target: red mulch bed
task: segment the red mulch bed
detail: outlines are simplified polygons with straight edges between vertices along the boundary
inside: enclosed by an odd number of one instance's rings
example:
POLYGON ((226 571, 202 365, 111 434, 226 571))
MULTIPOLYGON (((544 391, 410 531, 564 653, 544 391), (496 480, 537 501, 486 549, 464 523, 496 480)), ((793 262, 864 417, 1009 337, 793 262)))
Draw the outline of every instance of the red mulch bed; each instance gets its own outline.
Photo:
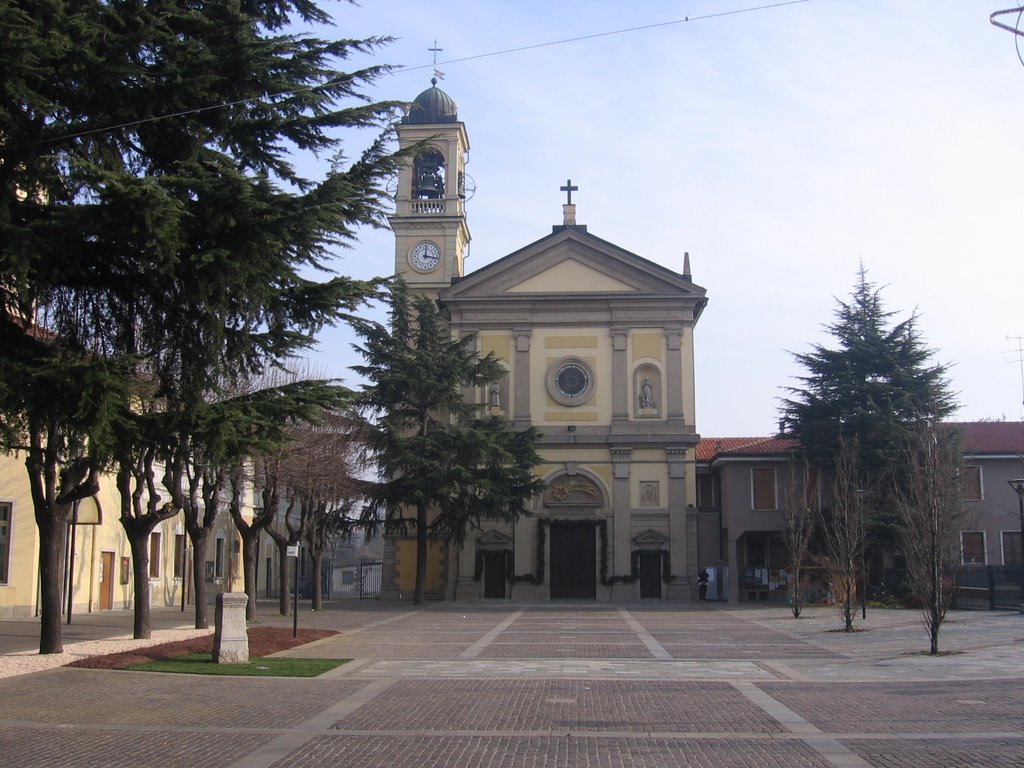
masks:
MULTIPOLYGON (((97 669, 122 669, 131 665, 171 658, 191 653, 204 653, 212 655, 214 638, 211 634, 206 636, 180 641, 170 642, 130 651, 91 657, 72 662, 66 666, 97 669)), ((247 631, 250 658, 262 657, 331 636, 338 633, 330 630, 298 628, 298 637, 293 637, 293 629, 286 627, 251 627, 247 631)))

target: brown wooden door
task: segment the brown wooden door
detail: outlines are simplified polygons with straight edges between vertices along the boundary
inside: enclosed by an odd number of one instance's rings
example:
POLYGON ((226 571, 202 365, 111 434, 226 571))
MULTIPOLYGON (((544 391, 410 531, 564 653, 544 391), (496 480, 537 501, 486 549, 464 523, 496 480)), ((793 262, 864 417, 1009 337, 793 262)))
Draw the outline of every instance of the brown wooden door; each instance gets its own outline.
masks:
POLYGON ((484 597, 490 599, 506 599, 506 552, 484 552, 484 597))
POLYGON ((640 552, 639 557, 639 582, 641 599, 652 599, 661 597, 662 570, 661 559, 661 554, 657 552, 640 552))
POLYGON ((595 529, 594 525, 562 524, 553 521, 550 526, 550 598, 555 599, 596 599, 596 562, 595 529))
POLYGON ((99 597, 99 606, 100 610, 108 610, 112 609, 113 599, 113 590, 115 574, 115 556, 113 552, 101 552, 101 567, 99 585, 100 594, 99 597))

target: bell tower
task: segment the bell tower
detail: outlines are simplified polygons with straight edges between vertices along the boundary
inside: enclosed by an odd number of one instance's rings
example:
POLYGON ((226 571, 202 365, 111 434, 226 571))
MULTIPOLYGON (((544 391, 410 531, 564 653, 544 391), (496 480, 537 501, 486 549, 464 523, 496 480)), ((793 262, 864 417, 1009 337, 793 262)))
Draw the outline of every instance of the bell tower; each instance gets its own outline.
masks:
POLYGON ((388 220, 395 235, 395 274, 403 277, 411 289, 434 294, 464 274, 464 259, 470 236, 465 214, 466 188, 465 162, 469 144, 465 125, 458 120, 456 103, 437 86, 435 77, 431 87, 417 96, 407 114, 397 126, 399 145, 401 149, 414 148, 413 158, 400 169, 395 199, 396 211, 388 220))

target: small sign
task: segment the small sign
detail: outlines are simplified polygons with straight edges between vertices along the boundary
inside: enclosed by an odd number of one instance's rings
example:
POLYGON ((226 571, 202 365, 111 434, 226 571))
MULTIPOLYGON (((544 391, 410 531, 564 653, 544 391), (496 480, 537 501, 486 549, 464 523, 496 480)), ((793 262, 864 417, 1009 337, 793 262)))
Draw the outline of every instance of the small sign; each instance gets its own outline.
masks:
POLYGON ((293 545, 287 545, 287 557, 299 557, 299 547, 298 543, 293 545))

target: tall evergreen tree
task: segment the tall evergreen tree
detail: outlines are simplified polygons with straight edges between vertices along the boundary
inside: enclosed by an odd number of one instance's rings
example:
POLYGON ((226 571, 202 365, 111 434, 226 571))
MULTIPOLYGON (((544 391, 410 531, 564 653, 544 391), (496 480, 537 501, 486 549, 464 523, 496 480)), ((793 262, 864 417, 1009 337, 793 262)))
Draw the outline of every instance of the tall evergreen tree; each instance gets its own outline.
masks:
MULTIPOLYGON (((891 488, 899 473, 899 459, 905 443, 923 420, 937 421, 955 411, 956 402, 947 377, 948 365, 931 363, 935 351, 926 346, 918 333, 916 313, 901 321, 891 322, 895 314, 885 310, 879 290, 868 278, 862 265, 849 302, 838 301, 834 322, 826 327, 838 344, 834 348, 816 343, 811 352, 794 355, 808 373, 797 378, 802 385, 788 388, 792 397, 783 401, 781 412, 787 430, 799 438, 813 466, 827 470, 836 469, 840 445, 855 444, 862 487, 891 488)), ((884 492, 874 495, 871 508, 865 511, 867 526, 865 547, 875 552, 896 546, 898 522, 892 494, 884 492)))
POLYGON ((454 340, 435 303, 423 294, 410 297, 403 283, 398 283, 391 294, 390 329, 366 320, 354 325, 364 344, 357 347, 367 364, 352 367, 370 383, 354 401, 368 412, 367 440, 380 472, 380 482, 368 488, 363 522, 371 532, 382 525, 385 533, 405 532, 412 525, 418 538, 414 604, 424 600, 428 537, 461 544, 466 534, 486 519, 512 521, 524 512, 526 502, 542 490, 542 483, 533 476, 533 468, 540 460, 535 448, 539 436, 535 429, 513 432, 501 418, 483 415, 483 407, 470 396, 498 380, 505 373, 493 353, 481 358, 475 350, 476 337, 471 334, 454 340))
POLYGON ((935 352, 924 344, 917 330, 917 314, 889 325, 895 313, 884 310, 879 288, 869 281, 862 265, 849 302, 838 301, 834 322, 826 326, 838 346, 813 345, 811 352, 793 355, 807 373, 797 378, 801 385, 788 388, 791 397, 783 401, 781 412, 787 430, 798 436, 814 466, 833 467, 841 436, 857 440, 861 470, 871 474, 888 468, 917 424, 925 419, 938 421, 953 412, 957 406, 947 378, 947 365, 930 363, 935 352))
MULTIPOLYGON (((13 0, 0 4, 0 291, 0 395, 5 449, 26 448, 40 535, 43 613, 41 651, 60 651, 60 573, 51 560, 62 552, 61 532, 73 499, 94 492, 100 469, 113 467, 123 479, 122 494, 150 494, 150 459, 171 462, 181 446, 166 444, 167 434, 190 434, 176 426, 232 378, 251 375, 308 346, 322 325, 344 319, 377 285, 326 274, 330 247, 351 242, 357 226, 382 223, 383 181, 396 167, 385 131, 353 162, 341 156, 340 129, 390 124, 395 105, 367 100, 361 91, 389 69, 380 65, 342 73, 336 66, 354 54, 373 53, 387 38, 327 40, 290 31, 290 24, 325 24, 329 17, 311 0, 203 0, 13 0), (326 156, 330 171, 319 181, 302 177, 291 164, 294 151, 326 156), (143 383, 128 394, 124 382, 143 383), (132 419, 140 411, 160 418, 132 419)), ((124 499, 133 551, 171 507, 137 508, 124 499)), ((148 579, 137 579, 137 589, 148 590, 148 579)))

